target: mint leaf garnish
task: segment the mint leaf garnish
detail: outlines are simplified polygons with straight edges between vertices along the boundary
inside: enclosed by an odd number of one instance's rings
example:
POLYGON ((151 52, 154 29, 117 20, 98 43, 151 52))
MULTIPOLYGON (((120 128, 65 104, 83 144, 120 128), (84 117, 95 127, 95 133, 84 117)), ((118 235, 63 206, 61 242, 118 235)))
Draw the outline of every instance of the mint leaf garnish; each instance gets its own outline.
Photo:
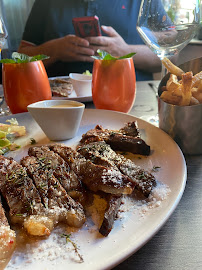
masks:
POLYGON ((136 53, 130 53, 128 54, 120 57, 117 59, 122 59, 129 58, 133 57, 136 53))
POLYGON ((17 52, 13 52, 12 55, 12 59, 4 59, 0 60, 0 63, 25 63, 37 61, 42 60, 48 59, 49 57, 50 56, 43 55, 29 56, 25 54, 22 54, 17 52))
POLYGON ((99 49, 97 50, 98 56, 93 56, 91 57, 95 59, 106 60, 117 60, 129 58, 133 57, 136 53, 130 53, 126 55, 119 57, 115 57, 110 54, 109 54, 106 52, 99 49))

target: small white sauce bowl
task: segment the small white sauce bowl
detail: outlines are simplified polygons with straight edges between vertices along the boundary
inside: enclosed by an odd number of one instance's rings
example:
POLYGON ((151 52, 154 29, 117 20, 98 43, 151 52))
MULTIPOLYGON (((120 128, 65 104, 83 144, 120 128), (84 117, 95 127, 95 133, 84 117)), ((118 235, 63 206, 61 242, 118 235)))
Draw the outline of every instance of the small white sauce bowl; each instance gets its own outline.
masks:
POLYGON ((50 140, 60 141, 65 140, 72 138, 76 135, 80 125, 85 106, 84 104, 76 101, 68 100, 44 100, 28 105, 27 108, 30 113, 35 120, 50 140))
POLYGON ((81 74, 77 73, 70 73, 69 76, 70 80, 77 95, 78 96, 92 96, 92 76, 90 75, 81 74))

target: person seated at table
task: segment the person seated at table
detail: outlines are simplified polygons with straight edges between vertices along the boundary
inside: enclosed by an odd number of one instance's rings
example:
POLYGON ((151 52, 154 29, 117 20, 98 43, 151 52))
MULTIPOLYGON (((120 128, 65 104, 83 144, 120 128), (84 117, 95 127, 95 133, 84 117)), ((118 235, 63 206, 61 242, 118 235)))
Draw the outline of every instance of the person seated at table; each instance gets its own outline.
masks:
POLYGON ((111 0, 57 0, 36 0, 33 6, 27 21, 19 48, 18 52, 30 55, 44 54, 51 57, 44 61, 47 71, 49 77, 52 76, 69 75, 69 73, 74 72, 82 73, 88 70, 92 72, 93 60, 91 56, 95 55, 98 48, 105 51, 116 57, 125 55, 132 52, 136 53, 134 57, 134 63, 136 71, 136 76, 137 80, 152 80, 152 72, 159 72, 161 67, 160 59, 143 43, 136 29, 136 24, 140 6, 141 0, 131 0, 127 1, 111 0), (101 25, 102 36, 94 37, 81 38, 75 35, 74 29, 72 23, 72 17, 93 16, 98 15, 101 25))

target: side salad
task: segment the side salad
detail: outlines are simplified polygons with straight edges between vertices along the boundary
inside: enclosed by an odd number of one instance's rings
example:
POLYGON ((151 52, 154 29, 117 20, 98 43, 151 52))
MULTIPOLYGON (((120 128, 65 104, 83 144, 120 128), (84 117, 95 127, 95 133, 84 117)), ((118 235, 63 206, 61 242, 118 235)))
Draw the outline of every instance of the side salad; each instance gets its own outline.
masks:
POLYGON ((11 119, 6 121, 7 122, 10 124, 6 124, 0 123, 0 155, 3 155, 9 151, 13 151, 18 149, 21 147, 13 141, 17 138, 25 135, 26 134, 26 130, 25 126, 19 126, 19 125, 16 119, 12 118, 11 119))

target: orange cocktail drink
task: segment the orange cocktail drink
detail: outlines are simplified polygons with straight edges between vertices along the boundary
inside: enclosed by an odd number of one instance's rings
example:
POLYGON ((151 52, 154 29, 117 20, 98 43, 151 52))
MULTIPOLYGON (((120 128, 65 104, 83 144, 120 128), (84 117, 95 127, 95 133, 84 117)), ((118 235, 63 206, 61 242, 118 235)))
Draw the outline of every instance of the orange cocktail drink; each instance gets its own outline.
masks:
POLYGON ((41 60, 37 61, 23 63, 3 63, 2 74, 2 78, 5 98, 6 102, 9 107, 10 111, 14 114, 16 113, 27 112, 27 106, 30 104, 38 101, 51 99, 52 97, 50 86, 48 78, 43 62, 41 60))
POLYGON ((132 58, 124 58, 126 59, 107 60, 95 59, 93 68, 92 83, 92 95, 94 104, 97 109, 102 109, 113 110, 128 113, 132 107, 135 99, 136 89, 136 80, 134 64, 132 58))

